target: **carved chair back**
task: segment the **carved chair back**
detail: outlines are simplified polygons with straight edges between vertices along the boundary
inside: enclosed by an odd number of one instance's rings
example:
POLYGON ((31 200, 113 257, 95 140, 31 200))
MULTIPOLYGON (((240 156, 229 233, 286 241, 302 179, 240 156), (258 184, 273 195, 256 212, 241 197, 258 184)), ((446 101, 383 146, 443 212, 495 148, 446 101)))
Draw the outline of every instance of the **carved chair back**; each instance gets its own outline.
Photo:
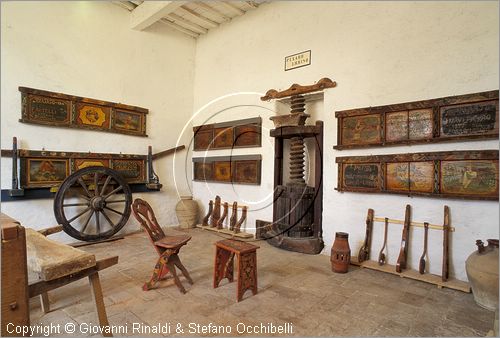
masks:
POLYGON ((164 250, 157 247, 154 243, 165 237, 165 233, 163 231, 161 227, 158 223, 154 213, 150 205, 145 201, 139 198, 136 198, 131 206, 133 215, 138 221, 148 234, 151 241, 159 253, 164 250))

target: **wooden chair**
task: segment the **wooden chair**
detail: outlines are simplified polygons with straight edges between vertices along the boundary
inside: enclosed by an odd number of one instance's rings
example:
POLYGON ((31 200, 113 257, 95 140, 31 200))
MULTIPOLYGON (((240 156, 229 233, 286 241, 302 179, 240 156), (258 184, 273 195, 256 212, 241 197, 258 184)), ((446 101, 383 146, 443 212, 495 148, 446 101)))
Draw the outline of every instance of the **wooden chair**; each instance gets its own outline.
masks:
POLYGON ((150 289, 160 280, 166 278, 169 271, 174 278, 174 282, 182 293, 187 293, 180 281, 176 272, 176 266, 179 268, 190 284, 194 284, 187 270, 181 262, 178 256, 179 251, 192 237, 185 234, 177 235, 173 235, 166 236, 156 219, 153 210, 147 202, 138 198, 132 203, 132 212, 134 216, 149 235, 150 240, 157 252, 159 256, 157 263, 155 267, 150 281, 145 283, 143 287, 144 292, 150 289))

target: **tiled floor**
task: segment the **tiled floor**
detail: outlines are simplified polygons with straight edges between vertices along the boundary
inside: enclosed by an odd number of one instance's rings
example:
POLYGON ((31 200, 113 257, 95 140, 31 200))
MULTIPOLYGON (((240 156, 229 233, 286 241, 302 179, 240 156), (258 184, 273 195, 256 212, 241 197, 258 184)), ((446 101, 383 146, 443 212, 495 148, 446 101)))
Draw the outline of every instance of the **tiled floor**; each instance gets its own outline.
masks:
MULTIPOLYGON (((181 277, 187 291, 186 295, 181 294, 171 280, 161 282, 156 289, 145 292, 140 288, 150 276, 158 256, 146 236, 141 233, 127 236, 124 240, 82 247, 100 257, 119 255, 119 263, 100 274, 108 317, 111 325, 126 325, 128 335, 145 335, 133 330, 133 323, 142 323, 150 328, 154 325, 170 323, 171 332, 164 331, 164 336, 178 335, 203 336, 217 335, 212 333, 201 334, 196 331, 190 331, 189 323, 222 325, 231 327, 231 336, 239 335, 236 329, 248 326, 291 323, 294 331, 286 335, 315 336, 485 336, 493 326, 494 313, 477 306, 471 294, 446 289, 380 272, 352 267, 347 275, 331 273, 329 256, 319 255, 312 256, 285 251, 273 247, 264 242, 258 242, 258 273, 259 293, 254 297, 248 290, 243 301, 237 304, 235 285, 224 280, 219 288, 212 289, 212 272, 215 247, 213 243, 221 238, 210 232, 197 229, 187 231, 194 237, 180 252, 180 256, 195 283, 191 286, 181 277), (184 333, 176 332, 176 328, 182 328, 184 333)), ((97 323, 88 281, 85 279, 50 292, 52 312, 42 315, 38 298, 31 299, 31 323, 58 324, 74 323, 78 330, 80 324, 97 323)), ((76 332, 80 335, 90 335, 86 332, 76 332)))

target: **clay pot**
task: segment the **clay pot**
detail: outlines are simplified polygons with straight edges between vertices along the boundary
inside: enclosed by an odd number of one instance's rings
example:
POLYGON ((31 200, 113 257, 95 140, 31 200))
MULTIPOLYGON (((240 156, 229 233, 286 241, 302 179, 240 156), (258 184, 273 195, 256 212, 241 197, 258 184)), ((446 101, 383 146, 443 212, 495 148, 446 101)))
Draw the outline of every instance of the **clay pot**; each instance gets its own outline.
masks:
POLYGON ((342 232, 336 232, 335 240, 331 250, 331 259, 330 257, 331 263, 332 271, 338 273, 344 273, 348 272, 348 268, 350 263, 350 253, 351 253, 348 241, 348 233, 342 232))
POLYGON ((498 301, 499 297, 499 239, 487 239, 488 245, 484 248, 484 243, 480 240, 475 241, 478 248, 478 250, 472 253, 467 259, 465 264, 467 276, 469 280, 476 303, 482 307, 493 311, 497 309, 499 305, 498 301))
POLYGON ((191 228, 196 226, 198 219, 198 205, 192 198, 192 196, 181 196, 181 200, 177 203, 175 208, 177 217, 181 228, 191 228))

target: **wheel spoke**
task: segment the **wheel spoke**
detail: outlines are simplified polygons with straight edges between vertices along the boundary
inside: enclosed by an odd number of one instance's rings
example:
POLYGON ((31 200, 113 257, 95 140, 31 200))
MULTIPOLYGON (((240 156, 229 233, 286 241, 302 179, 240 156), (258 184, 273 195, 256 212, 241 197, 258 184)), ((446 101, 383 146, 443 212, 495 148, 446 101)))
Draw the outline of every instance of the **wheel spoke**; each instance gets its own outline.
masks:
POLYGON ((95 196, 99 196, 98 183, 99 180, 98 177, 99 172, 97 170, 94 175, 94 183, 95 187, 94 194, 95 196))
POLYGON ((104 212, 104 209, 102 212, 103 215, 107 221, 111 226, 113 229, 115 226, 115 225, 111 220, 108 215, 104 212))
POLYGON ((92 197, 92 196, 89 191, 85 183, 84 182, 82 177, 80 177, 79 176, 78 181, 83 188, 87 194, 88 197, 92 197))
POLYGON ((63 204, 63 207, 76 206, 87 206, 90 204, 88 203, 70 203, 68 204, 63 204))
POLYGON ((100 234, 100 213, 99 211, 95 211, 96 219, 96 226, 97 234, 100 234))
POLYGON ((88 225, 90 220, 92 217, 94 213, 94 210, 92 210, 92 211, 88 217, 83 227, 80 231, 80 233, 84 233, 88 225))
POLYGON ((87 208, 69 220, 66 222, 70 223, 81 216, 87 212, 92 208, 88 207, 87 208))
POLYGON ((105 200, 110 196, 115 193, 119 191, 124 187, 120 186, 118 187, 109 193, 105 196, 104 195, 104 200, 105 200))
POLYGON ((106 188, 110 181, 112 177, 108 175, 108 177, 106 179, 101 192, 104 193, 106 188))
POLYGON ((106 206, 104 208, 109 210, 113 212, 122 216, 123 216, 123 213, 122 213, 118 211, 113 209, 106 206))
POLYGON ((90 198, 89 197, 82 194, 78 194, 79 196, 88 201, 90 201, 90 198))
POLYGON ((106 204, 119 203, 123 203, 127 201, 125 200, 115 200, 113 201, 107 201, 106 204))

